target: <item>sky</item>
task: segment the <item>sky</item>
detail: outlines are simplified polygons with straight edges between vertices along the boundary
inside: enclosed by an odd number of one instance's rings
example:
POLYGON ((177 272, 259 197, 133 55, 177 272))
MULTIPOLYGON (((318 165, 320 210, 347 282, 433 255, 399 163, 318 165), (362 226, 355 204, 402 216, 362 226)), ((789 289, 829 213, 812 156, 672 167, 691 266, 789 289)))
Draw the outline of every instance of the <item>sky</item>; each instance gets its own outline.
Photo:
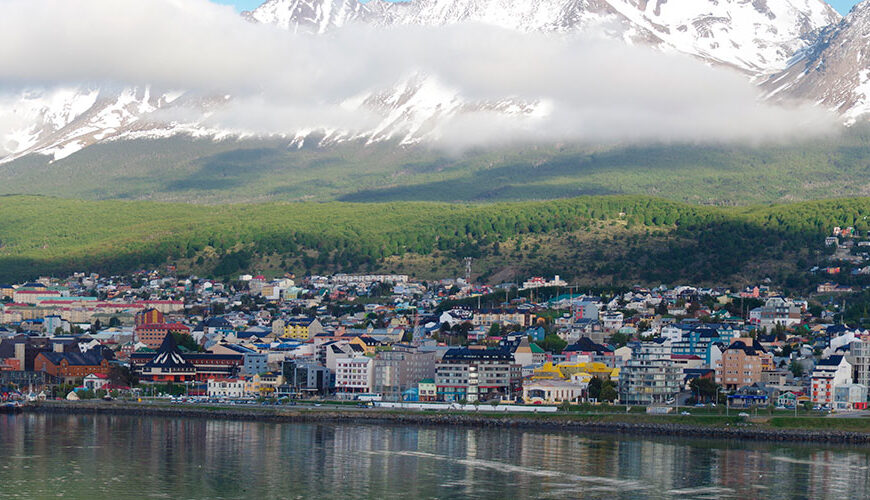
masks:
POLYGON ((248 11, 252 10, 262 4, 264 0, 213 0, 215 3, 227 5, 233 5, 239 12, 248 10, 248 11))
MULTIPOLYGON (((260 5, 265 0, 214 0, 216 3, 235 6, 238 11, 251 10, 260 5)), ((844 14, 854 5, 858 3, 861 0, 828 0, 830 4, 840 12, 844 14)))
MULTIPOLYGON (((861 1, 859 0, 828 0, 831 5, 841 13, 844 14, 848 12, 850 8, 861 1)), ((245 3, 239 0, 238 3, 245 3)))

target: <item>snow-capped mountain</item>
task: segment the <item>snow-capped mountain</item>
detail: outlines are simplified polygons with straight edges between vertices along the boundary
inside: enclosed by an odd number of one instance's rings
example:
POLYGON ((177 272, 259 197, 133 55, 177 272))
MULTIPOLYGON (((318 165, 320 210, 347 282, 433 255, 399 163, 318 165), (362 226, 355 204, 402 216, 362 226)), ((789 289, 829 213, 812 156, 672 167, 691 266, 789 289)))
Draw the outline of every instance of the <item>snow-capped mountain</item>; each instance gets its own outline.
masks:
POLYGON ((865 1, 858 5, 841 21, 825 29, 815 44, 800 53, 788 68, 768 78, 763 85, 772 99, 799 99, 810 100, 835 111, 842 115, 849 124, 870 113, 870 2, 865 1))
POLYGON ((195 137, 221 137, 225 132, 204 126, 200 120, 168 120, 172 109, 199 109, 203 118, 207 117, 210 109, 221 104, 224 99, 203 99, 186 96, 184 92, 153 92, 150 87, 131 87, 118 90, 95 87, 35 89, 0 97, 0 124, 8 124, 9 129, 0 136, 0 162, 7 161, 33 153, 48 155, 54 160, 62 159, 86 147, 103 141, 144 138, 163 138, 183 133, 195 137))
POLYGON ((841 16, 822 0, 494 0, 414 0, 405 2, 342 0, 270 0, 245 16, 257 22, 272 24, 291 31, 321 34, 354 22, 360 22, 385 26, 398 25, 442 26, 467 21, 482 23, 520 31, 571 32, 606 25, 618 27, 617 34, 630 41, 648 43, 701 57, 712 62, 731 65, 752 73, 767 73, 782 69, 793 54, 813 41, 816 31, 838 21, 841 16))
MULTIPOLYGON (((253 11, 243 14, 249 21, 273 25, 296 33, 323 34, 355 22, 385 27, 402 25, 441 26, 467 21, 526 32, 571 33, 594 29, 632 44, 648 44, 664 50, 686 53, 713 64, 733 67, 753 78, 783 70, 793 55, 814 46, 819 33, 827 26, 840 21, 840 16, 822 0, 412 0, 403 2, 344 0, 269 0, 253 11)), ((191 98, 183 92, 159 92, 146 87, 116 90, 90 87, 29 91, 0 97, 0 163, 38 152, 59 160, 94 143, 131 138, 160 138, 180 134, 221 137, 234 132, 214 129, 205 124, 211 111, 230 96, 211 99, 191 98), (191 117, 191 109, 200 115, 191 117), (184 113, 171 113, 182 108, 184 113)), ((311 128, 288 138, 300 146, 315 130, 322 145, 344 140, 380 141, 397 140, 406 145, 420 142, 436 131, 444 119, 471 110, 535 116, 547 112, 547 101, 522 102, 513 100, 468 102, 456 92, 428 75, 417 75, 381 91, 357 97, 346 106, 363 106, 383 117, 377 125, 363 133, 311 128)))

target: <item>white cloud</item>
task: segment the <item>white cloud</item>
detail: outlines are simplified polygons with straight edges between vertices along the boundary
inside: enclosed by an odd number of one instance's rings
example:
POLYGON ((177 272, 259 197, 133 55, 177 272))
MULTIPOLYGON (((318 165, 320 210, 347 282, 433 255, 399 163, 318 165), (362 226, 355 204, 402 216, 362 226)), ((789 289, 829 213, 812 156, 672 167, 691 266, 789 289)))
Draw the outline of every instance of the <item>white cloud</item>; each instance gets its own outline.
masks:
POLYGON ((352 97, 386 89, 415 73, 432 75, 467 101, 497 102, 511 99, 546 102, 550 114, 509 118, 484 110, 463 112, 438 127, 442 145, 463 146, 500 141, 531 140, 636 141, 659 140, 691 141, 768 140, 832 131, 834 118, 815 108, 776 106, 759 102, 759 94, 744 77, 724 69, 712 69, 691 58, 593 37, 522 34, 480 25, 459 25, 443 28, 403 27, 387 29, 353 26, 319 37, 295 35, 242 20, 230 7, 218 6, 204 0, 0 0, 0 84, 9 88, 75 84, 152 85, 158 88, 184 88, 203 95, 234 95, 233 102, 210 116, 208 125, 261 133, 293 133, 296 129, 323 126, 359 131, 372 127, 378 118, 371 110, 341 105, 352 97))

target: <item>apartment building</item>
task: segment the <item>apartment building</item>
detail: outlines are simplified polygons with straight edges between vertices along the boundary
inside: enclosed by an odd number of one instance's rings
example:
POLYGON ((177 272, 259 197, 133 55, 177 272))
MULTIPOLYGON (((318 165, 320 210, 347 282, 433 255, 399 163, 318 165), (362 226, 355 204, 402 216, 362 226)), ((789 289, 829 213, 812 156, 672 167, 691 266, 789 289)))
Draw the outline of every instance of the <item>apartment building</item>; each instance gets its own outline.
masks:
POLYGON ((665 403, 679 393, 682 379, 682 371, 672 358, 672 349, 670 343, 640 342, 634 342, 629 345, 632 351, 632 356, 620 370, 619 379, 619 394, 620 402, 624 404, 644 405, 661 404, 665 403))
POLYGON ((485 349, 455 348, 447 351, 441 360, 436 363, 435 378, 438 400, 449 401, 465 400, 470 402, 514 397, 521 385, 522 371, 521 366, 514 361, 513 354, 509 349, 485 349))

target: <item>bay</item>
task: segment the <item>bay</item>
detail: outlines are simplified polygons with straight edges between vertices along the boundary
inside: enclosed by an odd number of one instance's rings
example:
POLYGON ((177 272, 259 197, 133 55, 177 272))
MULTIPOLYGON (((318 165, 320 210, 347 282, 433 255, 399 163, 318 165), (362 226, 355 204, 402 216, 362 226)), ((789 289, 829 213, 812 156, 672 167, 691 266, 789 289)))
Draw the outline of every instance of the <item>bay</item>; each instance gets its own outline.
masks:
POLYGON ((184 418, 84 415, 0 414, 0 498, 136 499, 147 498, 198 499, 276 498, 468 498, 491 499, 526 498, 637 499, 717 498, 824 499, 866 498, 870 489, 870 448, 731 441, 476 428, 335 424, 282 424, 184 418))

